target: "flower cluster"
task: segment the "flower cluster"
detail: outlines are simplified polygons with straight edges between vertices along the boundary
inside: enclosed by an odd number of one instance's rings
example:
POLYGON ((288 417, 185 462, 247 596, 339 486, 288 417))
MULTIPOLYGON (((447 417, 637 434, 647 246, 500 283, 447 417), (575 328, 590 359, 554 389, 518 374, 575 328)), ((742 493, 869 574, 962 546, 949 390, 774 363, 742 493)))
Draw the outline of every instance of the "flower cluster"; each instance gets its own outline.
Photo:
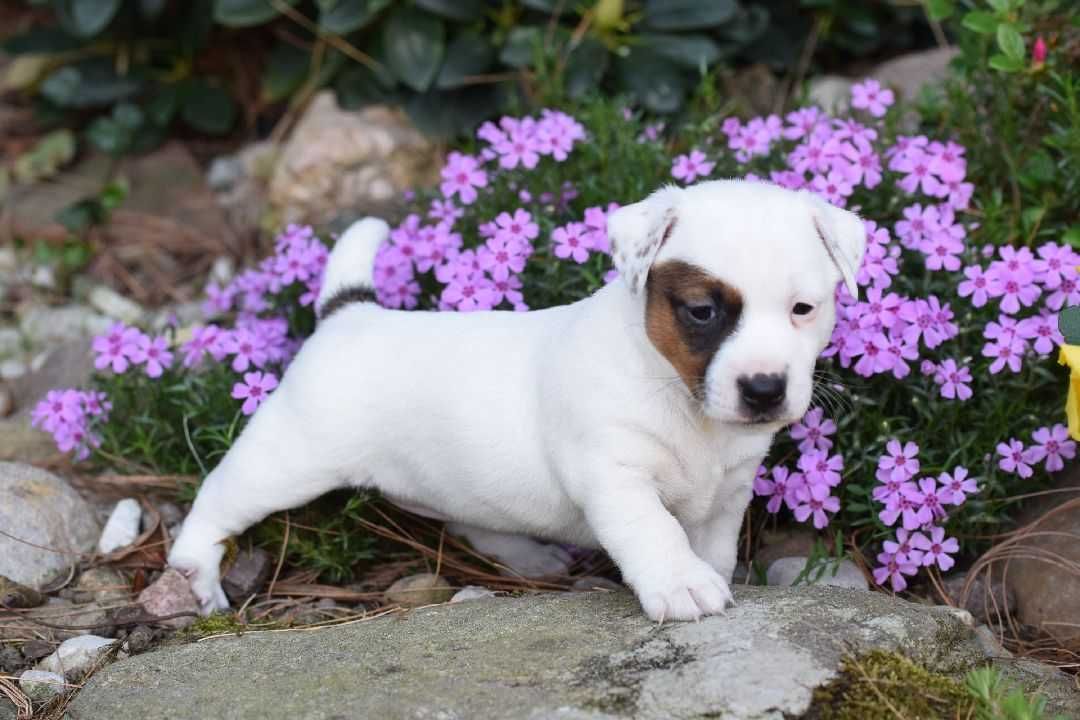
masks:
POLYGON ((1032 434, 1033 444, 1026 448, 1022 441, 1012 437, 1008 442, 999 443, 996 448, 996 453, 1002 458, 997 462, 1000 469, 1009 473, 1014 473, 1022 478, 1030 478, 1034 473, 1032 466, 1044 461, 1046 472, 1056 472, 1064 469, 1064 460, 1074 458, 1076 454, 1076 443, 1069 438, 1068 430, 1061 424, 1057 424, 1052 427, 1041 427, 1032 434))
POLYGON ((51 390, 34 408, 31 415, 31 425, 52 434, 59 449, 63 452, 73 452, 76 460, 83 460, 89 457, 91 450, 100 446, 100 438, 94 431, 94 425, 107 421, 112 407, 104 393, 95 391, 68 390, 51 390))
POLYGON ((838 454, 830 454, 833 444, 829 436, 837 431, 833 420, 825 419, 822 408, 812 408, 801 421, 790 428, 789 433, 792 439, 798 441, 800 454, 795 473, 783 465, 774 466, 771 471, 764 467, 760 467, 753 486, 756 495, 769 498, 767 505, 768 512, 776 514, 785 505, 800 523, 812 519, 815 528, 822 529, 830 523, 829 513, 836 513, 840 508, 839 499, 832 495, 832 490, 840 484, 844 458, 838 454))
POLYGON ((166 338, 162 336, 151 337, 134 328, 118 322, 112 325, 106 333, 93 339, 92 348, 95 354, 94 366, 99 370, 108 369, 115 373, 124 373, 130 368, 141 365, 146 375, 151 378, 158 378, 172 365, 173 355, 169 350, 166 338))

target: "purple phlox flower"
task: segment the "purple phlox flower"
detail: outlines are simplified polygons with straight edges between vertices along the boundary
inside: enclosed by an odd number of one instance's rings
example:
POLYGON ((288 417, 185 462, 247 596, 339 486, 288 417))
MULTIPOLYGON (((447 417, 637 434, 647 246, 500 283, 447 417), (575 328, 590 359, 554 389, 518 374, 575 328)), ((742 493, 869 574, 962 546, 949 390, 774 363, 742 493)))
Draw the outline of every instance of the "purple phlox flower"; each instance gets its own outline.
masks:
POLYGON ((913 149, 890 164, 890 168, 906 175, 896 184, 909 194, 914 194, 919 191, 928 196, 935 197, 941 197, 947 194, 947 189, 931 171, 930 168, 932 157, 921 150, 913 149))
POLYGON ((451 152, 448 158, 447 163, 441 170, 442 183, 440 189, 445 198, 450 199, 457 194, 462 204, 467 205, 472 204, 478 196, 476 188, 486 186, 488 181, 487 174, 480 166, 476 158, 456 152, 451 152))
POLYGON ((174 356, 168 349, 168 344, 164 335, 152 339, 146 335, 140 335, 131 354, 131 361, 136 364, 145 364, 147 377, 156 378, 160 377, 166 369, 170 367, 174 356))
POLYGON ((525 266, 531 246, 517 241, 507 239, 507 236, 488 238, 485 245, 478 249, 477 258, 480 266, 496 281, 505 281, 513 273, 521 273, 525 266))
POLYGON ((996 450, 1001 457, 998 463, 999 468, 1007 472, 1015 473, 1022 478, 1028 478, 1033 475, 1033 471, 1029 464, 1023 443, 1015 438, 1011 438, 1008 443, 1002 442, 997 445, 996 450))
POLYGON ((878 517, 886 526, 892 527, 897 521, 902 519, 902 527, 908 530, 916 529, 929 520, 925 519, 929 513, 921 508, 922 497, 914 483, 908 482, 902 482, 899 490, 886 501, 884 509, 879 512, 878 517))
POLYGON ((131 358, 141 333, 135 328, 129 327, 121 322, 116 322, 110 326, 106 334, 95 337, 92 343, 92 349, 97 355, 94 363, 95 369, 102 370, 107 367, 117 374, 125 372, 129 366, 131 358))
POLYGON ((809 410, 800 421, 793 424, 789 430, 790 437, 794 440, 799 441, 799 449, 802 454, 815 450, 828 451, 833 445, 833 441, 828 437, 836 432, 837 427, 834 421, 824 417, 824 410, 818 406, 809 410))
POLYGON ((827 526, 830 520, 827 513, 837 513, 840 508, 839 500, 830 494, 829 486, 822 483, 812 484, 808 482, 796 492, 796 505, 793 509, 794 516, 800 522, 805 522, 812 517, 815 529, 821 529, 827 526))
POLYGON ((528 308, 524 302, 523 295, 520 291, 523 286, 520 278, 515 275, 510 275, 503 279, 493 279, 491 289, 493 293, 492 303, 492 307, 496 307, 505 300, 516 310, 527 310, 528 308))
POLYGON ((940 307, 935 297, 931 296, 928 300, 920 299, 910 300, 903 303, 898 312, 899 317, 908 324, 903 330, 903 336, 905 341, 911 344, 917 344, 920 339, 930 348, 936 347, 948 339, 947 330, 939 327, 936 314, 940 307), (933 305, 930 300, 934 301, 933 305))
POLYGON ((1031 463, 1036 463, 1045 459, 1045 467, 1048 472, 1056 472, 1064 469, 1064 460, 1075 458, 1076 450, 1076 443, 1070 439, 1068 431, 1064 425, 1059 423, 1051 427, 1041 427, 1032 434, 1034 444, 1026 450, 1026 462, 1031 463))
POLYGON ((1080 280, 1077 276, 1076 269, 1073 268, 1065 271, 1058 286, 1049 296, 1046 300, 1047 307, 1054 311, 1059 311, 1063 307, 1067 306, 1080 305, 1080 280))
POLYGON ((209 318, 214 317, 229 312, 232 308, 235 299, 236 291, 231 285, 223 289, 219 287, 216 283, 209 283, 205 290, 206 299, 201 308, 204 315, 209 318))
POLYGON ((609 255, 611 251, 610 241, 607 234, 607 217, 620 207, 617 203, 610 203, 605 210, 603 206, 598 206, 587 208, 584 214, 584 221, 587 231, 589 245, 591 249, 609 255))
POLYGON ((847 197, 853 193, 853 186, 846 175, 838 170, 830 170, 827 175, 816 175, 811 179, 810 188, 816 193, 832 204, 841 207, 846 205, 847 197))
POLYGON ((942 361, 935 369, 934 378, 935 382, 940 385, 940 394, 947 399, 956 399, 964 401, 972 397, 972 391, 969 385, 972 380, 971 371, 965 366, 960 368, 954 359, 949 358, 942 361))
POLYGON ((221 346, 227 355, 234 355, 231 366, 234 371, 240 373, 247 371, 252 366, 262 368, 268 359, 267 350, 264 339, 247 328, 236 328, 235 330, 222 332, 221 346))
POLYGON ((659 139, 661 134, 665 130, 666 123, 662 122, 645 125, 642 132, 637 139, 637 143, 655 142, 659 139))
POLYGON ((495 233, 495 238, 508 242, 520 243, 531 250, 531 241, 539 236, 539 226, 533 221, 531 213, 518 207, 512 215, 508 212, 502 212, 495 219, 496 228, 495 233))
POLYGON ((232 389, 231 396, 236 399, 243 399, 244 402, 241 409, 244 415, 252 415, 278 385, 278 381, 275 375, 258 371, 243 374, 243 382, 237 382, 232 389))
POLYGON ((996 374, 1007 366, 1014 373, 1019 373, 1022 366, 1022 358, 1026 348, 1026 343, 1022 339, 1002 336, 995 341, 985 344, 982 350, 982 355, 994 359, 989 368, 990 374, 996 374))
POLYGON ((55 432, 60 426, 76 423, 82 414, 81 397, 80 392, 73 390, 52 390, 47 393, 44 399, 37 404, 31 414, 31 425, 51 433, 55 432))
POLYGON ((818 138, 810 137, 794 148, 787 158, 787 162, 793 171, 800 174, 811 173, 817 174, 830 171, 830 161, 825 148, 825 142, 818 138))
POLYGON ((891 468, 877 468, 875 475, 879 483, 872 491, 872 496, 874 500, 886 505, 896 496, 900 493, 901 487, 906 480, 903 476, 894 477, 891 468))
POLYGON ((904 575, 915 575, 918 571, 918 566, 907 558, 901 559, 891 553, 884 552, 878 554, 877 559, 880 566, 873 571, 873 576, 876 584, 883 587, 887 580, 894 592, 901 592, 908 586, 904 575))
POLYGON ((210 354, 217 362, 224 358, 225 353, 220 344, 221 328, 212 324, 206 326, 193 328, 190 339, 179 348, 184 355, 183 366, 189 368, 193 367, 199 363, 206 354, 210 354))
POLYGON ((490 280, 477 272, 468 277, 459 276, 454 278, 442 292, 441 299, 454 307, 460 312, 470 312, 480 310, 489 310, 493 307, 496 296, 494 285, 490 280))
POLYGON ((1048 355, 1058 346, 1065 344, 1064 338, 1058 329, 1058 317, 1056 313, 1046 313, 1027 318, 1019 322, 1017 326, 1017 333, 1021 338, 1031 341, 1035 351, 1041 355, 1048 355))
POLYGON ((1000 307, 1002 311, 1011 314, 1016 314, 1023 307, 1031 306, 1038 298, 1042 290, 1035 284, 1034 274, 1025 268, 1016 271, 992 266, 988 274, 990 281, 988 291, 991 296, 1000 298, 1000 307))
POLYGON ((896 531, 896 537, 895 541, 886 541, 882 544, 885 552, 896 556, 898 562, 917 565, 921 564, 923 553, 914 547, 911 541, 913 536, 906 530, 899 527, 896 531))
POLYGON ((840 147, 840 153, 848 162, 847 177, 854 184, 862 183, 870 190, 882 181, 882 168, 880 158, 874 150, 870 142, 861 137, 854 137, 851 142, 843 142, 840 147))
POLYGON ((893 92, 889 89, 883 88, 879 82, 873 79, 867 79, 852 86, 852 94, 851 103, 854 108, 867 110, 873 117, 881 117, 885 115, 888 107, 892 105, 895 100, 893 92))
POLYGON ((433 199, 428 213, 428 217, 434 219, 452 226, 457 220, 464 216, 464 209, 457 207, 452 200, 448 200, 433 199))
POLYGON ((902 303, 901 297, 892 291, 885 295, 884 289, 875 286, 870 288, 866 291, 866 301, 860 304, 860 326, 866 328, 876 327, 887 328, 893 328, 898 318, 898 313, 902 303))
POLYGON ((955 562, 951 555, 959 551, 959 542, 954 538, 946 538, 944 528, 935 525, 930 531, 929 539, 921 532, 912 536, 911 542, 913 546, 924 552, 922 565, 928 567, 936 563, 943 572, 952 568, 955 562))
POLYGON ((944 506, 951 498, 951 494, 945 486, 938 488, 936 481, 932 478, 926 477, 918 481, 919 490, 922 497, 922 509, 930 514, 932 521, 945 517, 946 513, 944 506))
POLYGON ((905 219, 896 222, 895 231, 901 243, 907 249, 918 249, 924 241, 940 230, 940 213, 937 206, 929 205, 924 209, 921 204, 916 203, 903 209, 902 213, 905 219))
POLYGON ((587 228, 583 223, 572 222, 562 227, 556 228, 553 232, 552 237, 555 242, 554 254, 561 259, 571 258, 579 264, 584 263, 588 258, 589 254, 587 228))
POLYGON ((1036 276, 1036 280, 1048 289, 1055 289, 1060 286, 1063 276, 1070 270, 1075 271, 1075 267, 1080 261, 1080 256, 1068 246, 1061 245, 1051 242, 1044 244, 1037 249, 1038 259, 1033 260, 1030 265, 1036 276))
POLYGON ((802 454, 798 461, 798 468, 803 471, 808 483, 825 485, 829 487, 837 487, 841 482, 841 473, 844 465, 842 456, 838 454, 830 456, 826 450, 812 450, 802 454))
POLYGON ((891 370, 896 361, 896 357, 891 353, 889 340, 883 332, 875 332, 865 331, 860 338, 862 343, 858 349, 860 356, 854 367, 855 371, 861 376, 868 377, 891 370))
POLYGON ((944 182, 958 182, 963 180, 966 174, 966 161, 963 156, 966 148, 958 144, 950 141, 944 144, 936 142, 930 143, 928 150, 931 156, 930 169, 944 182))
POLYGON ((896 379, 902 379, 910 375, 910 367, 907 361, 916 361, 919 357, 918 346, 907 342, 901 333, 897 333, 890 329, 885 335, 888 343, 886 350, 892 357, 891 371, 896 379))
POLYGON ((795 492, 805 484, 805 478, 799 473, 791 473, 786 466, 774 466, 771 471, 771 480, 768 476, 759 474, 754 481, 754 491, 757 496, 769 498, 767 505, 768 513, 776 514, 784 503, 792 510, 796 504, 795 492))
POLYGON ((914 476, 920 470, 920 463, 918 459, 919 447, 915 442, 907 441, 903 446, 898 439, 893 438, 886 444, 886 454, 879 457, 878 465, 880 469, 890 470, 892 479, 906 480, 914 476))
POLYGON ((938 480, 944 491, 948 493, 946 502, 953 505, 960 505, 966 501, 968 495, 977 493, 979 488, 975 480, 968 477, 968 470, 962 466, 957 466, 951 474, 944 472, 939 475, 938 480))
MULTIPOLYGON (((782 131, 782 136, 789 140, 797 140, 812 134, 818 126, 825 122, 825 114, 817 107, 813 106, 796 110, 787 114, 785 118, 788 124, 782 131)), ((737 119, 731 118, 727 120, 734 120, 738 123, 737 119)))
POLYGON ((673 162, 671 173, 674 178, 686 184, 692 183, 699 177, 707 177, 712 171, 716 163, 708 161, 704 153, 695 149, 691 153, 677 156, 673 162))
POLYGON ((521 118, 520 124, 508 130, 503 140, 493 146, 499 157, 499 166, 505 169, 513 169, 520 165, 527 169, 534 169, 539 161, 540 156, 535 121, 531 118, 521 118))
POLYGON ((980 265, 966 266, 963 271, 967 279, 961 282, 958 287, 958 296, 963 297, 970 297, 974 307, 982 307, 988 302, 990 279, 980 265))
POLYGON ((935 271, 944 270, 954 272, 959 271, 962 265, 959 255, 964 251, 964 243, 956 237, 951 228, 958 228, 962 233, 962 227, 955 225, 950 225, 947 229, 944 225, 920 243, 919 250, 926 256, 925 264, 928 269, 935 271))

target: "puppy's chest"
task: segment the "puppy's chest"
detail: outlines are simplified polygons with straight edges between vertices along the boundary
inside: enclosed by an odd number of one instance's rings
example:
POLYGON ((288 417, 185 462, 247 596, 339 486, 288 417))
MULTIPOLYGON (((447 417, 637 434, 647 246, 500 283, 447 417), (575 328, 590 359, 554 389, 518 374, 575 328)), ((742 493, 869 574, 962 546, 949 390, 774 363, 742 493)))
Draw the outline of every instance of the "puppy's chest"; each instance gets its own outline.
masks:
POLYGON ((694 522, 704 519, 736 497, 744 495, 747 485, 752 483, 754 470, 768 450, 768 442, 722 441, 704 439, 694 443, 689 443, 678 450, 663 477, 659 478, 661 494, 670 510, 682 520, 694 522))

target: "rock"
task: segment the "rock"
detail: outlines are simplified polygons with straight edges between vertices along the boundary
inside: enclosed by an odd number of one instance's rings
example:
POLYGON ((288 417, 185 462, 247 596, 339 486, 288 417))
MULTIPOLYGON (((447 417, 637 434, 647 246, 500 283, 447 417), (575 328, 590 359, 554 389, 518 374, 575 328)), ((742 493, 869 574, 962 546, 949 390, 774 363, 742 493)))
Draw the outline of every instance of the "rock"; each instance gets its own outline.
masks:
POLYGON ((0 462, 0 525, 7 534, 0 536, 0 573, 14 581, 35 588, 40 588, 43 583, 69 567, 82 554, 91 551, 99 534, 99 528, 88 505, 65 480, 53 474, 25 464, 0 462))
POLYGON ((280 225, 292 222, 325 223, 344 210, 380 215, 397 203, 406 189, 428 185, 437 181, 441 160, 438 149, 411 125, 403 111, 382 106, 371 106, 359 111, 345 111, 339 108, 333 91, 323 91, 316 96, 295 128, 276 165, 269 187, 270 206, 280 225))
POLYGON ((175 525, 183 520, 184 514, 182 510, 174 503, 167 501, 158 502, 155 507, 161 518, 161 523, 167 526, 175 525))
MULTIPOLYGON (((198 613, 200 608, 199 602, 192 593, 187 579, 178 571, 168 567, 156 581, 144 589, 138 596, 138 602, 148 614, 160 617, 182 612, 198 613)), ((162 622, 170 627, 181 628, 191 625, 196 619, 195 615, 170 619, 162 622)))
POLYGON ((424 573, 401 578, 392 584, 385 592, 386 601, 391 604, 396 604, 405 607, 419 607, 447 602, 454 595, 454 591, 447 581, 436 575, 424 573))
POLYGON ((577 578, 571 587, 572 591, 584 592, 600 590, 618 590, 623 589, 622 585, 606 578, 590 576, 577 578))
POLYGON ((53 672, 33 669, 24 671, 20 676, 19 681, 20 689, 28 696, 35 706, 47 703, 57 696, 66 692, 65 680, 63 676, 53 672))
POLYGON ((28 422, 33 406, 51 390, 61 388, 80 388, 88 385, 93 369, 90 338, 83 337, 72 341, 58 344, 42 356, 42 364, 13 386, 17 414, 28 422))
POLYGON ((15 646, 9 645, 0 645, 0 673, 6 674, 10 674, 20 669, 24 665, 25 660, 22 654, 15 646))
POLYGON ((761 535, 760 547, 754 555, 753 560, 754 565, 762 571, 766 569, 775 561, 784 557, 808 557, 812 555, 818 537, 816 533, 800 527, 783 527, 773 530, 764 530, 761 535))
POLYGON ((965 572, 945 579, 943 584, 951 599, 969 612, 980 623, 998 625, 1006 623, 1006 618, 1011 617, 1016 608, 1015 593, 999 578, 992 578, 988 591, 985 573, 981 573, 973 579, 970 587, 965 594, 964 589, 968 577, 965 572))
POLYGON ((131 654, 136 654, 149 649, 153 642, 154 638, 154 633, 152 629, 144 625, 138 625, 131 630, 124 642, 124 649, 131 654))
POLYGON ((239 234, 244 235, 260 228, 268 206, 268 186, 280 153, 280 146, 270 141, 259 141, 244 147, 234 155, 217 158, 211 163, 207 176, 207 182, 230 224, 239 234))
POLYGON ((98 551, 103 554, 107 554, 121 548, 129 546, 138 538, 142 514, 142 510, 137 500, 130 498, 126 498, 118 502, 109 516, 98 542, 98 551))
POLYGON ((943 82, 947 77, 950 62, 960 53, 956 47, 932 48, 931 49, 910 53, 897 57, 878 66, 871 72, 871 77, 896 91, 898 98, 909 100, 915 100, 924 86, 943 82))
POLYGON ((5 385, 0 384, 0 419, 9 416, 14 410, 14 397, 12 391, 5 385))
MULTIPOLYGON (((830 561, 819 569, 812 570, 804 579, 800 580, 800 584, 824 585, 862 590, 869 590, 869 584, 861 570, 849 559, 842 559, 838 562, 830 561)), ((788 557, 777 559, 768 567, 766 575, 768 586, 791 586, 804 571, 809 559, 805 557, 788 557)))
POLYGON ((1080 506, 1072 504, 1068 508, 1050 512, 1036 519, 1027 528, 1030 532, 1024 534, 1010 550, 1009 559, 1002 571, 1015 597, 1016 616, 1019 621, 1048 633, 1063 642, 1074 642, 1080 638, 1080 627, 1076 624, 1080 615, 1080 578, 1073 569, 1080 563, 1080 544, 1075 539, 1080 536, 1080 506))
POLYGON ((10 358, 0 362, 0 380, 12 380, 21 377, 29 372, 29 366, 23 360, 16 358, 10 358))
POLYGON ((448 602, 453 603, 457 603, 497 596, 496 592, 487 588, 479 586, 465 586, 455 593, 448 602))
POLYGON ((989 658, 1002 658, 1007 659, 1013 657, 1012 653, 1002 646, 998 635, 988 625, 979 625, 974 630, 976 639, 984 653, 989 658))
POLYGON ((38 664, 38 669, 58 674, 64 676, 68 682, 78 682, 99 662, 118 641, 92 635, 84 635, 65 640, 57 649, 38 664))
POLYGON ((808 83, 807 98, 809 104, 816 105, 830 113, 839 113, 844 111, 849 107, 851 90, 854 81, 845 77, 833 75, 823 75, 811 78, 808 83))
MULTIPOLYGON (((844 650, 902 650, 935 672, 961 673, 984 661, 972 631, 939 607, 915 605, 884 594, 825 587, 774 588, 736 587, 736 605, 725 615, 691 623, 656 624, 645 618, 630 592, 550 594, 440 605, 367 622, 301 633, 252 633, 162 649, 112 664, 92 676, 68 709, 70 716, 85 720, 122 720, 164 717, 179 720, 210 717, 253 718, 463 718, 723 718, 730 720, 799 717, 808 709, 815 688, 835 678, 844 650), (319 671, 296 672, 317 662, 319 671)), ((1050 708, 1076 717, 1080 702, 1074 697, 1071 707, 1050 708)))
POLYGON ((31 640, 23 644, 22 649, 22 653, 26 660, 32 662, 36 661, 51 654, 54 649, 53 644, 39 640, 31 640))
POLYGON ((106 605, 129 601, 131 585, 127 578, 117 570, 107 566, 101 566, 85 570, 79 576, 73 588, 78 593, 78 598, 87 601, 95 601, 106 605))
POLYGON ((91 306, 109 318, 121 321, 128 324, 137 324, 145 313, 144 308, 136 302, 121 295, 107 286, 97 285, 88 293, 87 300, 91 306))
POLYGON ((20 329, 31 344, 38 345, 47 345, 89 337, 104 333, 111 324, 110 319, 85 306, 72 304, 58 307, 31 306, 20 315, 20 329))
POLYGON ((6 357, 20 352, 23 348, 23 341, 22 336, 16 328, 2 327, 0 330, 0 357, 6 357))
POLYGON ((51 436, 31 427, 27 418, 18 415, 0 420, 0 461, 15 461, 45 464, 60 458, 61 454, 51 436))
POLYGON ((15 609, 33 608, 45 603, 46 599, 42 593, 0 575, 0 607, 15 609))
POLYGON ((274 566, 273 560, 268 552, 259 548, 254 548, 239 553, 236 559, 226 573, 222 580, 222 586, 229 599, 236 603, 243 603, 253 594, 258 592, 269 578, 274 566))

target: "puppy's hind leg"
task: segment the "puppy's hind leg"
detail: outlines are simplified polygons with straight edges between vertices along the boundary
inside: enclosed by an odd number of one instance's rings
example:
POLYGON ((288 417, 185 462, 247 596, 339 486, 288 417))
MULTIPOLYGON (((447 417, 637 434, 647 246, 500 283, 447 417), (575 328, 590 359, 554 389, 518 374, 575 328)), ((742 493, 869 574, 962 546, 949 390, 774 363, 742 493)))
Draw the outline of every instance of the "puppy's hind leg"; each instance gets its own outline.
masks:
POLYGON ((557 545, 543 543, 524 536, 491 531, 459 523, 449 523, 446 528, 450 533, 467 539, 474 550, 492 557, 513 574, 528 578, 567 575, 572 558, 570 554, 557 545))
POLYGON ((346 478, 332 469, 324 460, 325 453, 315 446, 297 422, 290 421, 283 397, 272 396, 261 408, 220 463, 206 478, 169 554, 168 563, 185 574, 205 614, 228 607, 228 601, 220 585, 220 563, 224 553, 223 541, 244 531, 273 512, 300 506, 331 490, 346 484, 346 478))

